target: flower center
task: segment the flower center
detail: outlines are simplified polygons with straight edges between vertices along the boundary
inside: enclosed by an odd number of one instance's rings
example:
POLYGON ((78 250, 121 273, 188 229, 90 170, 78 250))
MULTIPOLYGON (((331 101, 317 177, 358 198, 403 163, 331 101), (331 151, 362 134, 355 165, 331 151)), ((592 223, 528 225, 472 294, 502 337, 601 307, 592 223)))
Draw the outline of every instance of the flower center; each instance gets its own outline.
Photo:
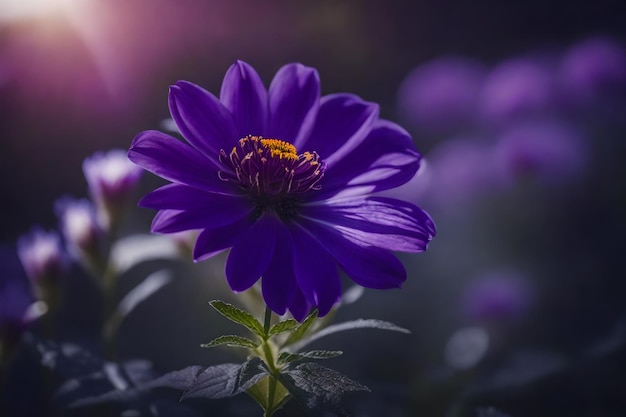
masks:
POLYGON ((282 218, 286 219, 295 216, 297 207, 302 200, 303 194, 312 190, 319 190, 325 166, 316 152, 305 152, 299 155, 295 146, 288 142, 277 139, 249 135, 241 139, 228 155, 222 148, 220 152, 219 160, 226 169, 219 172, 221 180, 234 182, 254 199, 256 212, 259 217, 265 210, 272 210, 282 218))

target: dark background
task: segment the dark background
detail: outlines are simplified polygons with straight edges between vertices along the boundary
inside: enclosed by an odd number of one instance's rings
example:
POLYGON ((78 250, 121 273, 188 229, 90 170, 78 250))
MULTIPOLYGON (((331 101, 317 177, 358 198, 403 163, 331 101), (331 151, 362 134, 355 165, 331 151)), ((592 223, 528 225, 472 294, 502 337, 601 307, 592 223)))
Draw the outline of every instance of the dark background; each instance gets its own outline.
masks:
MULTIPOLYGON (((319 69, 323 94, 347 91, 381 104, 381 116, 402 123, 395 101, 403 78, 416 66, 450 54, 473 58, 489 66, 509 58, 539 50, 560 50, 593 35, 608 36, 626 46, 626 3, 619 1, 258 1, 146 0, 66 1, 66 9, 11 18, 8 6, 0 5, 0 193, 1 243, 11 244, 36 223, 50 230, 58 225, 52 206, 60 195, 86 196, 87 190, 81 167, 83 159, 98 150, 127 149, 133 137, 142 130, 159 129, 167 114, 167 86, 181 79, 192 81, 217 94, 227 67, 238 58, 253 65, 267 85, 279 67, 294 60, 319 69)), ((410 277, 402 291, 366 291, 361 301, 340 311, 338 319, 368 317, 389 320, 412 330, 411 336, 361 331, 320 343, 320 348, 345 350, 346 356, 332 360, 332 366, 373 388, 371 394, 349 396, 348 407, 357 416, 473 416, 478 407, 493 406, 512 416, 620 416, 626 413, 625 305, 626 293, 624 259, 626 224, 624 123, 603 130, 606 139, 596 142, 590 167, 579 181, 557 189, 524 188, 486 198, 469 210, 463 206, 441 209, 424 201, 440 232, 425 255, 403 255, 410 277), (467 282, 484 271, 513 268, 531 277, 533 302, 520 320, 477 323, 464 316, 461 305, 467 282), (478 365, 460 370, 449 364, 444 353, 452 333, 465 327, 487 329, 490 347, 478 365)), ((219 276, 214 281, 202 280, 204 274, 219 275, 220 261, 190 267, 178 284, 155 296, 150 305, 129 319, 122 331, 122 357, 147 357, 163 372, 198 363, 210 364, 229 359, 225 352, 212 357, 196 346, 217 334, 224 322, 205 305, 207 300, 230 296, 219 276)), ((71 338, 89 332, 89 318, 65 319, 71 338)), ((127 230, 146 230, 153 213, 137 209, 127 230)), ((427 157, 437 144, 409 125, 418 149, 427 157)), ((79 285, 74 297, 89 299, 92 289, 79 285)), ((154 177, 144 177, 141 193, 154 187, 154 177)), ((87 308, 85 300, 70 302, 74 308, 87 308)))

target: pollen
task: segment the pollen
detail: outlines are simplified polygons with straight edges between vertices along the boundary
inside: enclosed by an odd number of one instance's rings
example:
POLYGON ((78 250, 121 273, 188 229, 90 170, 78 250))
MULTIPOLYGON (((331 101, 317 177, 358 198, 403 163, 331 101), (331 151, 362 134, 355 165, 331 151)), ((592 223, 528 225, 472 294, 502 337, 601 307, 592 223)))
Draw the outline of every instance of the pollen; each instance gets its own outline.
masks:
POLYGON ((260 140, 262 146, 270 150, 272 157, 277 157, 283 159, 298 160, 299 158, 296 147, 292 144, 288 142, 277 139, 266 139, 264 138, 260 140))

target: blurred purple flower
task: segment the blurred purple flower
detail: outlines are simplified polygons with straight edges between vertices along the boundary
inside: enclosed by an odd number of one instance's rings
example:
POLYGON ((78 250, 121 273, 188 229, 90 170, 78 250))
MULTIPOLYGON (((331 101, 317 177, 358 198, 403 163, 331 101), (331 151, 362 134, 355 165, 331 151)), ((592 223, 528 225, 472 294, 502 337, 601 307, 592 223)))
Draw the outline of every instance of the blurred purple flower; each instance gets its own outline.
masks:
POLYGON ((28 323, 29 318, 26 314, 29 307, 34 300, 28 281, 16 252, 15 248, 9 247, 4 245, 0 247, 0 266, 2 269, 0 272, 0 333, 7 332, 11 333, 22 330, 28 323))
POLYGON ((560 184, 573 178, 583 170, 586 162, 586 147, 581 133, 572 126, 561 123, 532 123, 517 126, 505 132, 497 145, 496 155, 502 170, 502 174, 511 184, 522 178, 530 176, 546 184, 560 184))
POLYGON ((442 208, 458 209, 458 205, 465 205, 490 192, 501 189, 504 184, 503 178, 499 174, 499 169, 492 145, 473 138, 463 137, 446 141, 435 148, 430 154, 425 165, 424 180, 425 186, 421 187, 424 199, 442 208))
POLYGON ((90 193, 98 208, 100 220, 104 228, 109 228, 115 223, 129 196, 134 189, 143 172, 140 168, 129 161, 126 152, 122 150, 111 150, 107 152, 98 152, 83 161, 83 171, 88 184, 90 193))
POLYGON ((262 292, 266 303, 275 313, 284 314, 288 309, 300 321, 314 305, 324 316, 341 297, 340 267, 356 283, 369 288, 398 288, 406 278, 405 268, 392 251, 423 252, 436 231, 433 222, 424 211, 405 201, 371 196, 372 192, 396 187, 408 181, 418 169, 420 157, 409 135, 397 125, 378 118, 378 106, 351 94, 336 94, 320 97, 320 84, 317 70, 298 64, 285 65, 277 73, 267 90, 254 68, 238 60, 226 73, 219 98, 192 83, 181 81, 170 88, 169 103, 172 116, 188 144, 158 131, 143 132, 134 138, 128 157, 142 167, 173 182, 152 192, 142 199, 141 206, 159 210, 153 221, 152 232, 170 233, 202 228, 194 248, 193 258, 199 262, 231 247, 225 269, 227 281, 234 292, 245 291, 262 278, 262 292))
POLYGON ((487 123, 505 123, 522 118, 545 114, 551 111, 556 102, 556 88, 554 70, 548 63, 539 59, 521 57, 502 62, 493 69, 486 78, 481 94, 480 104, 482 116, 487 123))
POLYGON ((89 258, 98 257, 100 250, 100 245, 101 239, 104 233, 97 219, 96 209, 90 201, 86 199, 77 200, 69 197, 65 197, 58 200, 55 204, 55 211, 60 222, 60 227, 69 251, 77 258, 79 259, 85 256, 89 258))
POLYGON ((401 86, 398 97, 398 106, 400 114, 409 122, 420 128, 434 132, 448 132, 452 129, 470 124, 476 115, 476 107, 484 76, 484 69, 480 64, 471 60, 459 57, 445 57, 424 64, 416 68, 406 77, 401 86))
POLYGON ((626 54, 624 46, 609 38, 595 37, 581 42, 570 48, 563 57, 560 70, 560 77, 566 90, 565 94, 567 99, 575 99, 583 104, 589 104, 595 100, 601 98, 603 94, 612 94, 617 90, 623 93, 626 86, 626 54))
POLYGON ((521 318, 529 310, 532 300, 532 293, 530 283, 521 273, 514 271, 492 271, 476 278, 467 286, 463 300, 463 309, 468 318, 475 320, 512 320, 521 318))
POLYGON ((18 239, 17 246, 18 255, 25 271, 32 284, 49 283, 57 282, 64 274, 68 268, 67 258, 62 245, 60 237, 57 233, 53 231, 47 232, 37 226, 28 233, 22 236, 18 239))

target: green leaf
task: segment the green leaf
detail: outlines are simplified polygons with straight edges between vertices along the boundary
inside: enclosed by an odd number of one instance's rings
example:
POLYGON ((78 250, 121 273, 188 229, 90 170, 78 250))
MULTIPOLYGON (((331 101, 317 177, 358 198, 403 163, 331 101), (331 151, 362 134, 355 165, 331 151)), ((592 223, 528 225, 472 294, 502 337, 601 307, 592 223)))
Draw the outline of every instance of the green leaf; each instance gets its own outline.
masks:
POLYGON ((316 308, 289 336, 282 346, 283 347, 290 345, 300 340, 304 337, 306 333, 313 324, 318 315, 318 311, 316 308))
POLYGON ((230 346, 252 348, 256 348, 260 343, 256 342, 244 337, 233 335, 224 335, 217 338, 208 343, 200 345, 204 348, 210 348, 222 345, 226 345, 230 346))
POLYGON ((232 321, 244 326, 260 337, 264 337, 264 330, 262 324, 255 318, 251 314, 232 305, 218 300, 215 300, 208 303, 221 314, 232 321))
POLYGON ((380 320, 372 319, 359 319, 333 325, 332 325, 325 328, 305 339, 300 341, 297 345, 292 347, 291 350, 296 351, 302 348, 312 342, 328 335, 343 331, 365 328, 370 328, 393 331, 410 334, 410 330, 398 326, 392 323, 380 320))
POLYGON ((359 383, 352 380, 343 374, 336 371, 319 365, 313 362, 306 362, 283 374, 279 374, 279 380, 296 400, 306 408, 311 410, 322 409, 328 410, 340 415, 348 415, 342 404, 343 394, 350 391, 369 391, 369 388, 359 383))
POLYGON ((344 353, 341 351, 315 350, 293 354, 286 352, 281 353, 278 359, 279 363, 289 363, 305 359, 327 359, 339 356, 344 353))
POLYGON ((298 322, 296 320, 292 319, 287 319, 289 320, 282 321, 276 324, 270 328, 269 335, 270 336, 282 333, 293 329, 298 326, 298 322))

